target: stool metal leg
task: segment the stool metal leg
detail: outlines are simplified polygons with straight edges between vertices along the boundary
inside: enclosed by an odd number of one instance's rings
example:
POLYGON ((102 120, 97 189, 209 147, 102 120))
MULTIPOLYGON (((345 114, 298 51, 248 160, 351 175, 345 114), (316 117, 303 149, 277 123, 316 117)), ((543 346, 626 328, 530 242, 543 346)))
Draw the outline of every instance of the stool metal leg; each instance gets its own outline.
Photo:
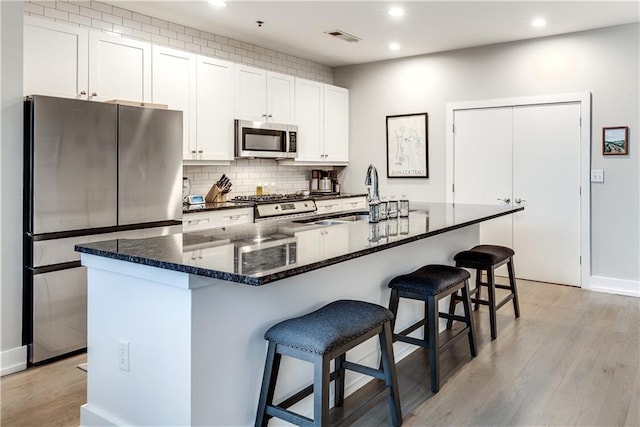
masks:
POLYGON ((276 353, 276 343, 270 342, 268 346, 262 385, 255 424, 257 426, 266 427, 271 416, 266 415, 266 409, 267 405, 271 405, 273 402, 274 393, 282 354, 276 353))
POLYGON ((397 380, 396 368, 393 351, 393 346, 392 331, 390 322, 383 325, 383 331, 379 334, 381 353, 381 362, 385 378, 385 385, 391 388, 391 392, 388 397, 388 400, 393 426, 398 427, 402 425, 402 416, 399 395, 399 390, 397 380))
POLYGON ((329 394, 330 372, 330 358, 326 355, 321 355, 316 357, 314 364, 314 426, 319 427, 324 427, 329 426, 329 394))
POLYGON ((513 261, 511 257, 507 264, 509 277, 509 281, 511 289, 513 296, 513 303, 515 315, 516 319, 520 317, 519 303, 517 290, 516 283, 516 278, 514 270, 513 261))
POLYGON ((487 269, 488 281, 488 298, 490 319, 491 337, 492 341, 497 338, 496 313, 495 287, 495 281, 494 268, 487 269))
POLYGON ((439 372, 439 332, 438 328, 439 322, 439 312, 436 298, 432 296, 429 296, 426 302, 429 315, 428 323, 427 325, 429 333, 429 342, 430 364, 431 386, 432 393, 437 393, 439 390, 439 381, 440 377, 439 372))
POLYGON ((461 290, 464 309, 464 314, 466 323, 469 328, 468 337, 471 355, 474 357, 477 355, 477 346, 475 336, 475 327, 471 311, 472 310, 471 303, 468 281, 465 281, 465 285, 461 290))

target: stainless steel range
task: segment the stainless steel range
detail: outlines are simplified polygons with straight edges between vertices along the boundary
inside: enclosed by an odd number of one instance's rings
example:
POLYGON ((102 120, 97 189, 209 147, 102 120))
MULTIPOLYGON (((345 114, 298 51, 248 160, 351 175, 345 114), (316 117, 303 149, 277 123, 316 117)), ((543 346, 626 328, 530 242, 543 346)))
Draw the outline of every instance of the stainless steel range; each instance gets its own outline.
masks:
POLYGON ((268 220, 297 218, 314 215, 317 210, 315 202, 307 197, 296 194, 272 194, 270 195, 262 195, 238 196, 231 200, 231 202, 245 203, 249 202, 254 204, 254 222, 258 222, 268 220))

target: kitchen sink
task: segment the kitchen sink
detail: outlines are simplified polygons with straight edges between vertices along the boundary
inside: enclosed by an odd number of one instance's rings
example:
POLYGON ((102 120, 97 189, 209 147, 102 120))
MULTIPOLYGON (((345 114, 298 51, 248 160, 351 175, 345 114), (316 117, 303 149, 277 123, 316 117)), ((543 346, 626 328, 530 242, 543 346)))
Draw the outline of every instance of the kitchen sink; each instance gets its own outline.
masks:
POLYGON ((343 222, 347 221, 352 222, 363 220, 368 220, 369 217, 368 214, 353 214, 345 216, 334 219, 337 221, 341 221, 343 222))

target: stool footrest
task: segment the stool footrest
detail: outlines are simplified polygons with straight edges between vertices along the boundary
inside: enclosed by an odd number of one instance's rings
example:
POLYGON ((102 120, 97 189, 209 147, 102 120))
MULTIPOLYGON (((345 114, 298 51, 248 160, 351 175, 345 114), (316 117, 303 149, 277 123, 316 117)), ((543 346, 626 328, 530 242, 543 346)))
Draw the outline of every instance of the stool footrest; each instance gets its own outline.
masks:
MULTIPOLYGON (((288 398, 284 400, 277 405, 273 405, 283 408, 288 408, 299 402, 305 398, 313 393, 313 383, 288 398)), ((330 382, 335 380, 340 375, 336 370, 330 374, 330 382)))
POLYGON ((384 371, 363 365, 348 361, 344 361, 342 365, 344 368, 353 371, 379 379, 384 380, 385 378, 384 371))
POLYGON ((470 328, 467 326, 459 331, 452 337, 449 339, 444 343, 440 345, 440 350, 443 350, 447 348, 450 344, 454 342, 459 338, 469 333, 470 328))
POLYGON ((267 405, 265 412, 266 412, 267 416, 274 417, 274 416, 284 420, 290 423, 300 426, 307 426, 312 427, 314 424, 313 420, 309 418, 293 412, 286 409, 277 405, 267 405))
POLYGON ((502 301, 497 304, 496 305, 496 310, 500 308, 508 302, 509 302, 514 299, 512 298, 514 297, 513 294, 511 294, 503 299, 502 301))
POLYGON ((427 324, 427 319, 423 319, 419 321, 410 326, 403 330, 397 333, 399 335, 407 335, 412 332, 427 324))
POLYGON ((459 315, 444 313, 442 312, 438 315, 442 318, 449 320, 462 322, 466 322, 466 318, 463 316, 459 316, 459 315))
POLYGON ((430 348, 430 346, 428 342, 422 339, 419 339, 394 333, 393 336, 393 340, 396 341, 400 341, 415 345, 424 348, 430 348))

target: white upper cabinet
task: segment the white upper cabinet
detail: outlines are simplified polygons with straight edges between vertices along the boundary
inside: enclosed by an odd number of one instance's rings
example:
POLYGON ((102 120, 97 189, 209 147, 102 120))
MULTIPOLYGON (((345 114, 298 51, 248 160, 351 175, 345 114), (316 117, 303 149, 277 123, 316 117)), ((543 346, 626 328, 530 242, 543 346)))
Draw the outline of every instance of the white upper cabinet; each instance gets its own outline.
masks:
POLYGON ((297 142, 298 154, 296 161, 322 161, 324 158, 323 145, 323 99, 324 95, 323 88, 323 84, 319 82, 296 78, 295 81, 295 115, 298 128, 297 142))
POLYGON ((298 156, 295 162, 342 164, 348 163, 349 93, 347 89, 308 80, 295 78, 295 115, 298 128, 298 156))
POLYGON ((89 61, 89 99, 102 101, 116 99, 140 102, 151 102, 151 44, 98 32, 90 32, 89 61))
POLYGON ((324 87, 324 156, 324 160, 328 162, 347 162, 349 154, 349 93, 348 89, 325 84, 324 87))
POLYGON ((72 98, 86 98, 88 91, 88 44, 89 34, 88 30, 75 26, 37 19, 29 16, 24 16, 24 66, 23 83, 24 95, 37 94, 72 98))
POLYGON ((196 57, 191 53, 153 45, 153 59, 152 73, 153 77, 152 92, 152 103, 165 104, 171 109, 183 111, 183 159, 189 159, 197 153, 196 130, 196 57))
POLYGON ((238 119, 258 121, 268 121, 276 123, 293 123, 294 117, 294 77, 243 65, 235 65, 235 114, 238 119))
MULTIPOLYGON (((196 94, 197 128, 197 155, 195 160, 234 160, 234 64, 229 62, 202 56, 197 56, 197 89, 196 94)), ((185 160, 193 159, 185 156, 185 160)))

